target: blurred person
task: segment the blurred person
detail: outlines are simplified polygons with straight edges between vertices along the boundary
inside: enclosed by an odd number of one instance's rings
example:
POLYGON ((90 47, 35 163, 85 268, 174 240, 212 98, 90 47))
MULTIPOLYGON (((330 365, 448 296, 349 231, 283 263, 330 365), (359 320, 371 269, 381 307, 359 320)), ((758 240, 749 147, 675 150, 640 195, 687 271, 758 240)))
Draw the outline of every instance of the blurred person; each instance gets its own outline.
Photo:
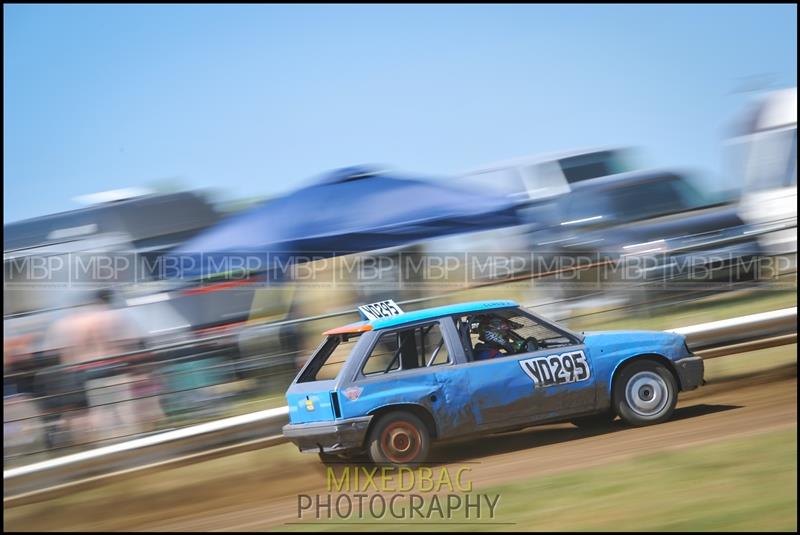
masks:
POLYGON ((71 443, 103 440, 125 434, 138 433, 140 427, 132 398, 131 382, 136 378, 131 374, 100 362, 87 364, 92 361, 138 348, 138 333, 134 326, 111 306, 113 295, 110 289, 100 289, 92 302, 74 310, 53 325, 48 333, 48 346, 58 348, 60 362, 69 368, 50 373, 50 379, 45 381, 45 389, 66 399, 52 403, 67 412, 62 412, 71 434, 71 443))
POLYGON ((3 358, 4 396, 33 392, 32 377, 31 371, 34 364, 33 354, 34 336, 30 334, 15 336, 4 336, 3 358))
POLYGON ((138 365, 131 375, 133 379, 131 386, 132 401, 128 402, 134 405, 133 413, 138 425, 138 432, 148 432, 156 430, 159 423, 165 419, 165 415, 161 406, 160 397, 165 390, 165 381, 154 364, 145 363, 138 365))
POLYGON ((34 377, 35 399, 42 414, 46 445, 49 449, 71 445, 81 433, 88 430, 88 404, 85 388, 85 376, 83 371, 78 369, 64 369, 60 367, 61 357, 57 351, 39 351, 39 359, 49 361, 49 365, 38 371, 34 377))
POLYGON ((14 337, 4 337, 3 367, 4 373, 4 397, 3 402, 4 424, 4 457, 39 450, 45 442, 44 423, 41 417, 41 410, 34 398, 33 374, 30 369, 34 360, 32 356, 33 336, 28 334, 14 337))

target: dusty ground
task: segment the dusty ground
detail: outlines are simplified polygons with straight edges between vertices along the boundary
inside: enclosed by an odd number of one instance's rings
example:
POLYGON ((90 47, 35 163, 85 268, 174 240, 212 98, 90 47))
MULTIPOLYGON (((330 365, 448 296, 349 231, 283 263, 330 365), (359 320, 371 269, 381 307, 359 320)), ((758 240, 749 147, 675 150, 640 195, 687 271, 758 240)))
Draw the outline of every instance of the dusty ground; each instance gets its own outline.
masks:
MULTIPOLYGON (((287 522, 297 522, 297 494, 327 493, 324 473, 314 457, 297 454, 289 444, 139 477, 39 503, 5 509, 4 528, 10 530, 256 530, 287 528, 287 522)), ((443 446, 432 452, 437 459, 448 459, 453 467, 468 466, 475 489, 575 468, 600 465, 658 451, 679 449, 772 430, 796 428, 796 366, 789 366, 759 377, 710 385, 682 396, 673 420, 657 426, 633 429, 616 422, 602 431, 586 432, 565 424, 546 426, 511 434, 492 436, 480 440, 443 446)))

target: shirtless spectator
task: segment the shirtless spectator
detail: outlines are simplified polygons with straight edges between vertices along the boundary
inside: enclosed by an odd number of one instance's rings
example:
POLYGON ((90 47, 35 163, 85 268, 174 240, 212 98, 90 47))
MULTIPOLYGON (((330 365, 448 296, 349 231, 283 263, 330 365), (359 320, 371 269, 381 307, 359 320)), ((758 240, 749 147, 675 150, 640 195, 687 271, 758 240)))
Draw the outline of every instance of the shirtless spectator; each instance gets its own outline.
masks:
POLYGON ((57 372, 62 376, 60 380, 70 386, 75 407, 63 415, 68 423, 73 443, 96 441, 138 433, 140 428, 131 386, 136 377, 114 364, 97 361, 102 358, 138 349, 139 337, 134 325, 125 319, 122 312, 111 307, 112 295, 111 290, 103 289, 98 291, 93 302, 76 309, 52 326, 48 335, 50 341, 49 346, 58 348, 61 363, 71 368, 57 372), (83 397, 76 390, 84 392, 83 397))

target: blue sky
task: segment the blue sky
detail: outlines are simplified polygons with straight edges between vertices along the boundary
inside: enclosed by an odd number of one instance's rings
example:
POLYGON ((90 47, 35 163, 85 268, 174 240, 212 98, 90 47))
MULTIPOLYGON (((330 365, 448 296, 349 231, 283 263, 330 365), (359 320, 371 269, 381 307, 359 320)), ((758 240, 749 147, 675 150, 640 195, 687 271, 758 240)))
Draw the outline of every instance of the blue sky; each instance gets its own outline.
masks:
POLYGON ((796 86, 797 14, 795 5, 669 6, 412 5, 284 6, 47 6, 5 5, 4 14, 4 222, 78 207, 73 196, 176 178, 189 186, 218 188, 228 198, 282 193, 324 170, 372 161, 420 174, 446 175, 505 158, 585 146, 615 144, 642 146, 641 164, 689 170, 711 187, 724 188, 732 179, 724 164, 722 142, 733 117, 752 96, 738 90, 747 76, 766 76, 772 88, 796 86))

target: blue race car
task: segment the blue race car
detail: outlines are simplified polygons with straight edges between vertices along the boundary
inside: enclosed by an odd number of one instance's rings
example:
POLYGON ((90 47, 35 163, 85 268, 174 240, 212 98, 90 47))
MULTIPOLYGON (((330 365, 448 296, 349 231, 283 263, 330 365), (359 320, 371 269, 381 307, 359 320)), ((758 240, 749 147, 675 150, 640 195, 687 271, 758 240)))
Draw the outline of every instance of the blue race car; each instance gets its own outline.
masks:
POLYGON ((635 427, 663 422, 672 416, 678 392, 697 388, 703 381, 703 360, 691 353, 682 335, 649 331, 616 331, 576 333, 532 313, 510 300, 464 303, 404 313, 391 300, 359 307, 365 320, 324 332, 326 337, 286 391, 290 422, 282 430, 303 452, 317 452, 324 462, 357 457, 366 453, 374 463, 402 465, 424 462, 433 440, 445 440, 525 428, 536 424, 570 421, 579 426, 593 426, 619 417, 635 427))

